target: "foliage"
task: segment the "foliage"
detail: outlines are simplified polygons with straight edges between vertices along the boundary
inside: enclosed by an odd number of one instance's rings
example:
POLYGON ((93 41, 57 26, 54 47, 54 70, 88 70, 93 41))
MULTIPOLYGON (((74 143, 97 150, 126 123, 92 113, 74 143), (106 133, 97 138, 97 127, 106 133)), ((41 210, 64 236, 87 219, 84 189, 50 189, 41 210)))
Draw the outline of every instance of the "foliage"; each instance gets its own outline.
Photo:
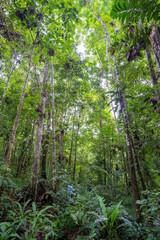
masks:
POLYGON ((1 162, 0 173, 0 192, 6 191, 7 192, 13 192, 15 190, 16 186, 13 182, 11 178, 10 169, 5 166, 3 162, 1 162), (4 173, 4 172, 6 172, 5 176, 4 173))
POLYGON ((47 228, 45 225, 48 221, 48 217, 54 217, 47 213, 45 213, 48 209, 52 208, 52 206, 48 206, 40 210, 40 211, 36 209, 36 205, 33 201, 32 204, 32 209, 29 208, 30 199, 22 206, 19 202, 14 202, 14 204, 11 209, 11 210, 8 211, 8 214, 6 220, 11 223, 12 228, 14 231, 19 233, 20 236, 23 231, 25 239, 32 239, 36 237, 37 233, 41 233, 41 231, 46 231, 46 235, 47 233, 47 228), (27 209, 28 207, 28 211, 27 209), (27 232, 26 230, 27 228, 27 232))
POLYGON ((145 222, 146 226, 148 227, 146 230, 146 234, 151 237, 153 236, 160 237, 159 231, 160 223, 160 205, 159 207, 160 199, 160 192, 156 192, 144 191, 143 194, 144 198, 143 199, 138 201, 138 205, 139 203, 141 210, 142 208, 142 212, 145 222))
POLYGON ((159 89, 159 72, 152 47, 149 41, 150 32, 155 22, 158 32, 160 1, 142 0, 113 1, 101 0, 90 1, 78 0, 42 0, 32 1, 10 0, 2 2, 0 9, 0 83, 0 200, 0 239, 56 239, 84 239, 91 240, 102 239, 159 240, 159 193, 160 179, 159 151, 160 147, 159 116, 160 112, 159 89), (139 224, 136 220, 135 211, 132 191, 133 187, 130 168, 139 164, 140 172, 136 168, 134 178, 137 182, 140 198, 137 202, 143 217, 139 224), (22 93, 24 82, 28 76, 28 81, 25 92, 14 143, 11 142, 11 135, 15 133, 13 129, 22 93), (44 68, 46 61, 49 65, 48 84, 43 84, 44 68), (10 168, 6 167, 6 161, 10 146, 13 146, 10 168), (32 183, 33 171, 36 167, 36 188, 33 194, 32 183), (72 182, 74 190, 74 197, 68 196, 68 185, 72 182), (50 84, 50 78, 52 74, 51 64, 53 67, 53 88, 50 84), (146 57, 146 46, 150 51, 150 61, 146 57), (41 146, 37 147, 35 139, 38 135, 41 146), (129 149, 126 139, 128 133, 131 145, 129 149), (139 161, 132 165, 129 161, 133 153, 133 161, 139 161), (142 177, 147 190, 143 192, 142 177), (128 127, 124 118, 125 113, 128 123, 128 127), (39 118, 43 119, 43 124, 39 122, 39 118), (29 198, 34 195, 34 202, 29 198), (122 103, 122 94, 124 99, 124 107, 122 103), (56 140, 55 153, 53 146, 56 140), (53 158, 54 153, 56 158, 54 163, 53 158), (44 102, 44 109, 40 108, 44 102), (35 157, 36 150, 39 157, 35 157), (152 72, 155 77, 154 82, 152 72))
POLYGON ((160 20, 159 11, 159 9, 160 5, 158 0, 154 1, 148 0, 141 0, 139 1, 135 0, 131 0, 127 1, 119 0, 120 1, 115 1, 115 2, 112 7, 111 14, 112 17, 115 18, 122 20, 122 23, 135 22, 139 21, 140 19, 142 22, 143 23, 146 19, 148 22, 152 19, 156 21, 160 20))
POLYGON ((10 238, 15 239, 21 239, 21 238, 15 231, 10 222, 1 222, 0 225, 0 231, 1 229, 0 234, 1 240, 6 240, 10 238))

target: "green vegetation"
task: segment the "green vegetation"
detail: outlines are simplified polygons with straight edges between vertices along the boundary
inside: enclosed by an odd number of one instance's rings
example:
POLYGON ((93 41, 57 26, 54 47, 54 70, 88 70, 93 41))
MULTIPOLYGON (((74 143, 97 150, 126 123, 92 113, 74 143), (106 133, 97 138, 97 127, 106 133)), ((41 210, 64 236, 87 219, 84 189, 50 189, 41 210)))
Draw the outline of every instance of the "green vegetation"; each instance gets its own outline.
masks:
POLYGON ((160 19, 159 13, 160 1, 138 0, 121 0, 115 1, 97 0, 93 1, 75 0, 2 0, 0 8, 0 161, 0 240, 7 240, 21 239, 26 240, 122 240, 160 240, 160 234, 160 85, 160 31, 159 27, 160 19), (73 187, 73 194, 69 194, 68 187, 71 183, 73 187))

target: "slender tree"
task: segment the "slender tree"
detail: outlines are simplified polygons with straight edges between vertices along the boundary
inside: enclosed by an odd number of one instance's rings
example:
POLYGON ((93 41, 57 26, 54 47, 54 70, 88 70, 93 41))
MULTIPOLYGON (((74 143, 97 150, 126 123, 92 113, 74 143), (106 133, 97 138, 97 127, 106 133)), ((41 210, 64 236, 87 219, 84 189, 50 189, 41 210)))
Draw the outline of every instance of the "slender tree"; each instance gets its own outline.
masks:
POLYGON ((78 120, 77 129, 75 140, 75 156, 74 160, 73 173, 73 180, 75 180, 76 171, 77 159, 77 152, 78 138, 80 127, 80 120, 81 114, 79 109, 79 116, 78 120))
POLYGON ((76 111, 76 106, 74 110, 74 115, 72 127, 71 143, 70 149, 69 160, 69 169, 71 169, 72 159, 72 152, 73 148, 74 134, 75 123, 76 111))
POLYGON ((105 138, 103 133, 103 129, 102 114, 102 99, 100 98, 102 98, 101 94, 102 96, 101 89, 101 82, 99 85, 99 99, 100 115, 100 124, 99 122, 100 126, 100 136, 102 140, 101 143, 103 146, 103 159, 104 175, 104 183, 106 186, 106 169, 107 171, 106 166, 106 153, 105 138))
MULTIPOLYGON (((128 154, 128 156, 130 164, 131 180, 134 203, 136 211, 137 218, 139 219, 141 214, 140 211, 139 205, 137 204, 137 200, 141 199, 140 198, 136 174, 135 167, 133 152, 132 147, 132 138, 129 125, 129 120, 127 114, 126 108, 124 100, 123 91, 122 93, 121 82, 118 67, 117 65, 115 56, 113 55, 112 57, 114 64, 116 80, 119 85, 119 95, 120 103, 122 111, 123 120, 125 132, 126 142, 128 154)), ((104 31, 105 35, 106 49, 108 53, 108 43, 111 48, 111 43, 104 23, 101 18, 93 9, 93 7, 90 0, 89 1, 89 2, 93 12, 100 22, 104 31)))
POLYGON ((32 148, 34 138, 35 126, 35 124, 33 124, 31 137, 30 137, 28 145, 29 147, 28 154, 26 160, 27 158, 26 162, 25 175, 27 178, 28 176, 28 175, 30 163, 31 158, 32 154, 32 150, 33 146, 32 148))
POLYGON ((47 84, 48 78, 49 64, 46 60, 44 68, 44 70, 43 84, 42 88, 41 99, 41 103, 38 108, 39 108, 39 117, 37 123, 38 124, 37 129, 35 140, 34 148, 33 161, 32 169, 31 186, 33 193, 34 191, 35 197, 35 201, 37 196, 37 192, 39 173, 40 164, 41 150, 41 144, 43 129, 43 123, 45 108, 46 93, 46 89, 45 88, 47 84))
POLYGON ((51 79, 52 95, 52 179, 53 189, 57 188, 56 187, 56 149, 55 132, 55 102, 54 89, 53 72, 53 64, 51 61, 51 79))
POLYGON ((150 36, 149 37, 152 47, 152 49, 153 49, 157 64, 158 68, 158 72, 160 72, 160 35, 158 31, 157 27, 154 23, 152 29, 150 36))
POLYGON ((17 112, 17 113, 14 124, 11 137, 9 148, 6 160, 6 166, 9 167, 10 167, 11 158, 12 156, 12 152, 14 145, 17 129, 19 121, 20 114, 22 109, 24 97, 25 97, 25 93, 29 77, 29 75, 31 70, 32 64, 32 59, 34 52, 38 37, 39 37, 40 29, 40 25, 42 18, 39 22, 39 24, 37 29, 37 33, 34 41, 32 46, 31 53, 29 59, 29 65, 26 77, 23 88, 19 105, 17 112))
POLYGON ((156 86, 156 91, 155 89, 156 96, 159 92, 158 79, 158 75, 157 77, 154 69, 153 59, 152 61, 152 59, 150 49, 148 45, 145 50, 146 57, 147 61, 150 74, 151 78, 151 79, 153 86, 156 86))
POLYGON ((46 135, 45 133, 42 137, 42 148, 41 163, 41 176, 43 179, 47 179, 46 168, 47 161, 47 157, 49 145, 50 129, 50 119, 51 117, 50 110, 48 110, 47 128, 47 130, 46 135))

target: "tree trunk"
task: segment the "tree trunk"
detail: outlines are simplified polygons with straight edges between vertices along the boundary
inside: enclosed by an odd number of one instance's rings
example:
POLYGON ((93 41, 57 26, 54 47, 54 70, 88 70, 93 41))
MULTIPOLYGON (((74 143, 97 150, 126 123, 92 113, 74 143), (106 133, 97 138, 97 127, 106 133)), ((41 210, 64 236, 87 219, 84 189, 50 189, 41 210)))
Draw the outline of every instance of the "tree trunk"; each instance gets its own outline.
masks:
POLYGON ((129 124, 127 113, 126 111, 124 102, 122 93, 120 90, 120 101, 122 112, 123 119, 125 131, 125 135, 127 148, 129 162, 130 164, 130 170, 131 180, 132 190, 134 201, 134 203, 136 211, 137 218, 139 219, 140 215, 140 212, 139 205, 135 202, 140 199, 139 191, 138 186, 136 174, 134 162, 134 159, 132 145, 132 139, 129 124))
POLYGON ((70 150, 69 161, 69 169, 71 169, 72 157, 73 143, 74 132, 75 120, 76 112, 76 108, 75 106, 74 115, 73 123, 72 127, 72 131, 71 144, 70 150))
POLYGON ((24 141, 22 143, 22 148, 20 156, 18 160, 17 168, 17 172, 16 177, 19 178, 20 176, 21 171, 23 167, 24 162, 26 157, 26 152, 27 146, 26 139, 29 134, 30 130, 29 126, 30 124, 31 123, 27 124, 26 129, 24 136, 24 141))
POLYGON ((50 109, 48 112, 47 127, 47 132, 44 136, 44 143, 42 145, 42 149, 41 164, 41 176, 43 179, 47 179, 46 170, 47 155, 48 153, 49 143, 50 127, 50 109))
POLYGON ((21 154, 21 155, 18 162, 17 171, 16 177, 19 178, 20 176, 21 171, 22 169, 22 165, 24 161, 25 157, 25 152, 23 147, 21 154))
POLYGON ((104 172, 105 170, 104 175, 104 185, 106 185, 106 155, 105 142, 102 126, 102 109, 101 94, 101 84, 99 87, 99 98, 100 112, 100 137, 102 136, 103 153, 103 162, 104 172))
POLYGON ((45 88, 48 80, 49 64, 47 61, 45 64, 44 71, 43 86, 41 96, 41 103, 39 107, 39 118, 37 122, 38 126, 37 125, 37 130, 34 147, 33 163, 32 168, 31 186, 33 193, 34 191, 35 196, 35 200, 36 200, 37 192, 38 181, 39 175, 40 162, 41 150, 41 144, 43 128, 43 120, 44 116, 45 106, 46 93, 45 88))
POLYGON ((74 161, 73 174, 73 180, 75 180, 76 169, 77 157, 77 145, 79 132, 80 126, 80 111, 79 113, 79 118, 77 128, 77 130, 75 142, 75 157, 74 161))
POLYGON ((148 66, 151 78, 152 84, 152 85, 157 87, 157 90, 155 90, 156 96, 159 92, 158 80, 158 76, 157 78, 154 68, 154 65, 152 59, 150 50, 148 46, 147 47, 145 50, 146 57, 148 64, 148 66))
POLYGON ((6 159, 9 147, 9 143, 8 145, 9 139, 10 139, 9 134, 6 134, 4 137, 4 145, 3 150, 4 148, 3 153, 3 159, 5 162, 5 158, 6 159))
POLYGON ((56 148, 55 133, 55 106, 54 93, 54 89, 53 74, 53 64, 51 61, 51 79, 52 95, 52 175, 53 173, 52 178, 52 183, 53 189, 56 188, 56 148))
POLYGON ((132 141, 132 146, 134 158, 135 159, 135 163, 139 177, 143 191, 147 190, 146 189, 146 188, 143 176, 139 162, 138 156, 133 143, 133 138, 132 141))
MULTIPOLYGON (((126 186, 126 190, 128 194, 128 180, 127 173, 126 162, 124 154, 124 151, 121 139, 121 135, 117 120, 116 114, 114 108, 113 103, 111 103, 111 107, 112 107, 115 120, 116 124, 117 131, 119 139, 120 147, 121 147, 122 159, 123 166, 124 170, 124 174, 126 186)), ((107 82, 108 90, 110 91, 109 85, 107 80, 107 82)), ((112 102, 112 98, 110 94, 111 100, 112 102)))
POLYGON ((34 135, 35 127, 33 124, 31 139, 30 137, 29 144, 29 150, 26 163, 25 176, 28 177, 29 167, 31 158, 32 150, 33 141, 34 135))
POLYGON ((15 138, 16 134, 19 121, 19 119, 22 107, 25 94, 26 87, 28 82, 29 76, 31 69, 32 63, 32 59, 34 51, 36 45, 36 41, 39 35, 40 23, 39 21, 39 25, 37 31, 37 32, 34 43, 33 44, 33 45, 30 56, 29 61, 29 67, 26 78, 25 80, 23 89, 19 105, 16 117, 14 124, 11 138, 8 152, 6 160, 6 165, 9 169, 11 160, 12 154, 12 152, 14 145, 15 138))
POLYGON ((152 49, 153 49, 157 64, 158 68, 158 72, 160 73, 160 35, 158 31, 157 26, 154 24, 152 28, 151 34, 150 34, 149 38, 151 43, 152 49))
MULTIPOLYGON (((112 109, 116 125, 118 136, 119 138, 120 148, 121 146, 122 160, 124 170, 124 174, 126 186, 126 190, 128 194, 129 192, 128 193, 129 185, 127 174, 128 171, 127 170, 125 157, 124 152, 124 150, 121 139, 121 135, 117 120, 116 114, 113 104, 113 99, 111 95, 110 93, 111 105, 112 109)), ((116 78, 115 80, 115 75, 111 65, 111 63, 109 63, 111 72, 112 74, 112 78, 115 83, 116 78)), ((111 91, 110 88, 107 77, 106 80, 108 91, 111 91)), ((108 61, 110 60, 108 52, 108 48, 106 46, 106 50, 108 61)), ((106 43, 107 45, 107 42, 106 43)))
MULTIPOLYGON (((135 202, 140 199, 139 191, 138 186, 135 169, 133 153, 132 148, 132 139, 129 125, 129 121, 124 101, 123 93, 121 87, 121 82, 117 65, 116 60, 114 54, 112 57, 114 64, 116 75, 115 73, 117 82, 119 85, 119 93, 120 105, 121 105, 123 121, 124 125, 126 142, 128 154, 130 165, 131 178, 132 190, 134 202, 136 213, 136 215, 138 219, 139 220, 141 216, 139 205, 135 202)), ((93 12, 99 20, 100 21, 102 26, 105 33, 106 51, 108 53, 110 53, 109 52, 108 49, 108 42, 110 47, 111 47, 111 45, 109 37, 105 26, 100 16, 94 11, 92 6, 89 0, 89 2, 93 12)), ((109 58, 109 54, 108 55, 109 58)), ((114 76, 113 77, 114 79, 114 76)))

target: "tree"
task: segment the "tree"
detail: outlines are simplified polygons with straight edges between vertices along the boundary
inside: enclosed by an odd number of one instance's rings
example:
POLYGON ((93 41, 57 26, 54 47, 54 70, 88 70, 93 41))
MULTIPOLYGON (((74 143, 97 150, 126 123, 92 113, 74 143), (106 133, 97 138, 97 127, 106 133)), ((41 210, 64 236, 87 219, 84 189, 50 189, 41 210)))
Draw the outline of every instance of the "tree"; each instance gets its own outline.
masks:
MULTIPOLYGON (((122 113, 124 125, 126 141, 127 148, 129 161, 130 163, 130 169, 131 179, 132 189, 134 201, 137 217, 138 218, 140 218, 140 212, 139 205, 136 203, 140 198, 137 180, 136 175, 135 167, 134 163, 134 159, 132 147, 132 138, 130 130, 129 122, 129 118, 127 113, 126 108, 125 102, 122 90, 122 84, 120 78, 118 67, 116 61, 114 54, 112 57, 113 59, 115 71, 115 75, 117 82, 119 85, 119 96, 122 113)), ((110 40, 104 23, 103 22, 101 17, 93 10, 93 11, 96 16, 99 20, 100 21, 104 31, 105 35, 106 49, 108 54, 108 42, 110 47, 111 45, 110 40)), ((92 9, 94 9, 93 8, 90 2, 90 5, 92 9)))
POLYGON ((53 180, 53 188, 56 188, 56 149, 55 134, 55 104, 54 89, 53 74, 53 64, 51 61, 51 79, 52 95, 52 163, 51 161, 52 166, 53 180))
POLYGON ((43 122, 45 110, 45 102, 47 93, 46 92, 46 88, 48 80, 49 64, 46 60, 44 68, 44 75, 42 85, 43 83, 41 97, 41 101, 38 107, 39 117, 37 121, 37 130, 35 139, 34 150, 33 160, 32 169, 31 188, 35 195, 35 200, 37 196, 37 195, 39 175, 40 161, 41 148, 41 144, 43 129, 43 122))
MULTIPOLYGON (((12 155, 12 151, 14 146, 14 143, 16 135, 18 125, 19 121, 20 114, 22 109, 23 102, 25 95, 25 93, 29 77, 30 71, 31 71, 32 63, 32 59, 35 47, 37 43, 37 40, 39 36, 40 30, 40 26, 42 18, 41 16, 39 23, 38 24, 37 32, 34 41, 33 40, 33 45, 31 49, 31 53, 29 57, 29 65, 28 70, 24 84, 24 85, 20 101, 15 121, 13 128, 12 134, 10 142, 9 149, 7 155, 6 162, 6 166, 9 167, 10 165, 12 155)), ((44 13, 43 12, 43 8, 41 12, 40 14, 44 13)))

